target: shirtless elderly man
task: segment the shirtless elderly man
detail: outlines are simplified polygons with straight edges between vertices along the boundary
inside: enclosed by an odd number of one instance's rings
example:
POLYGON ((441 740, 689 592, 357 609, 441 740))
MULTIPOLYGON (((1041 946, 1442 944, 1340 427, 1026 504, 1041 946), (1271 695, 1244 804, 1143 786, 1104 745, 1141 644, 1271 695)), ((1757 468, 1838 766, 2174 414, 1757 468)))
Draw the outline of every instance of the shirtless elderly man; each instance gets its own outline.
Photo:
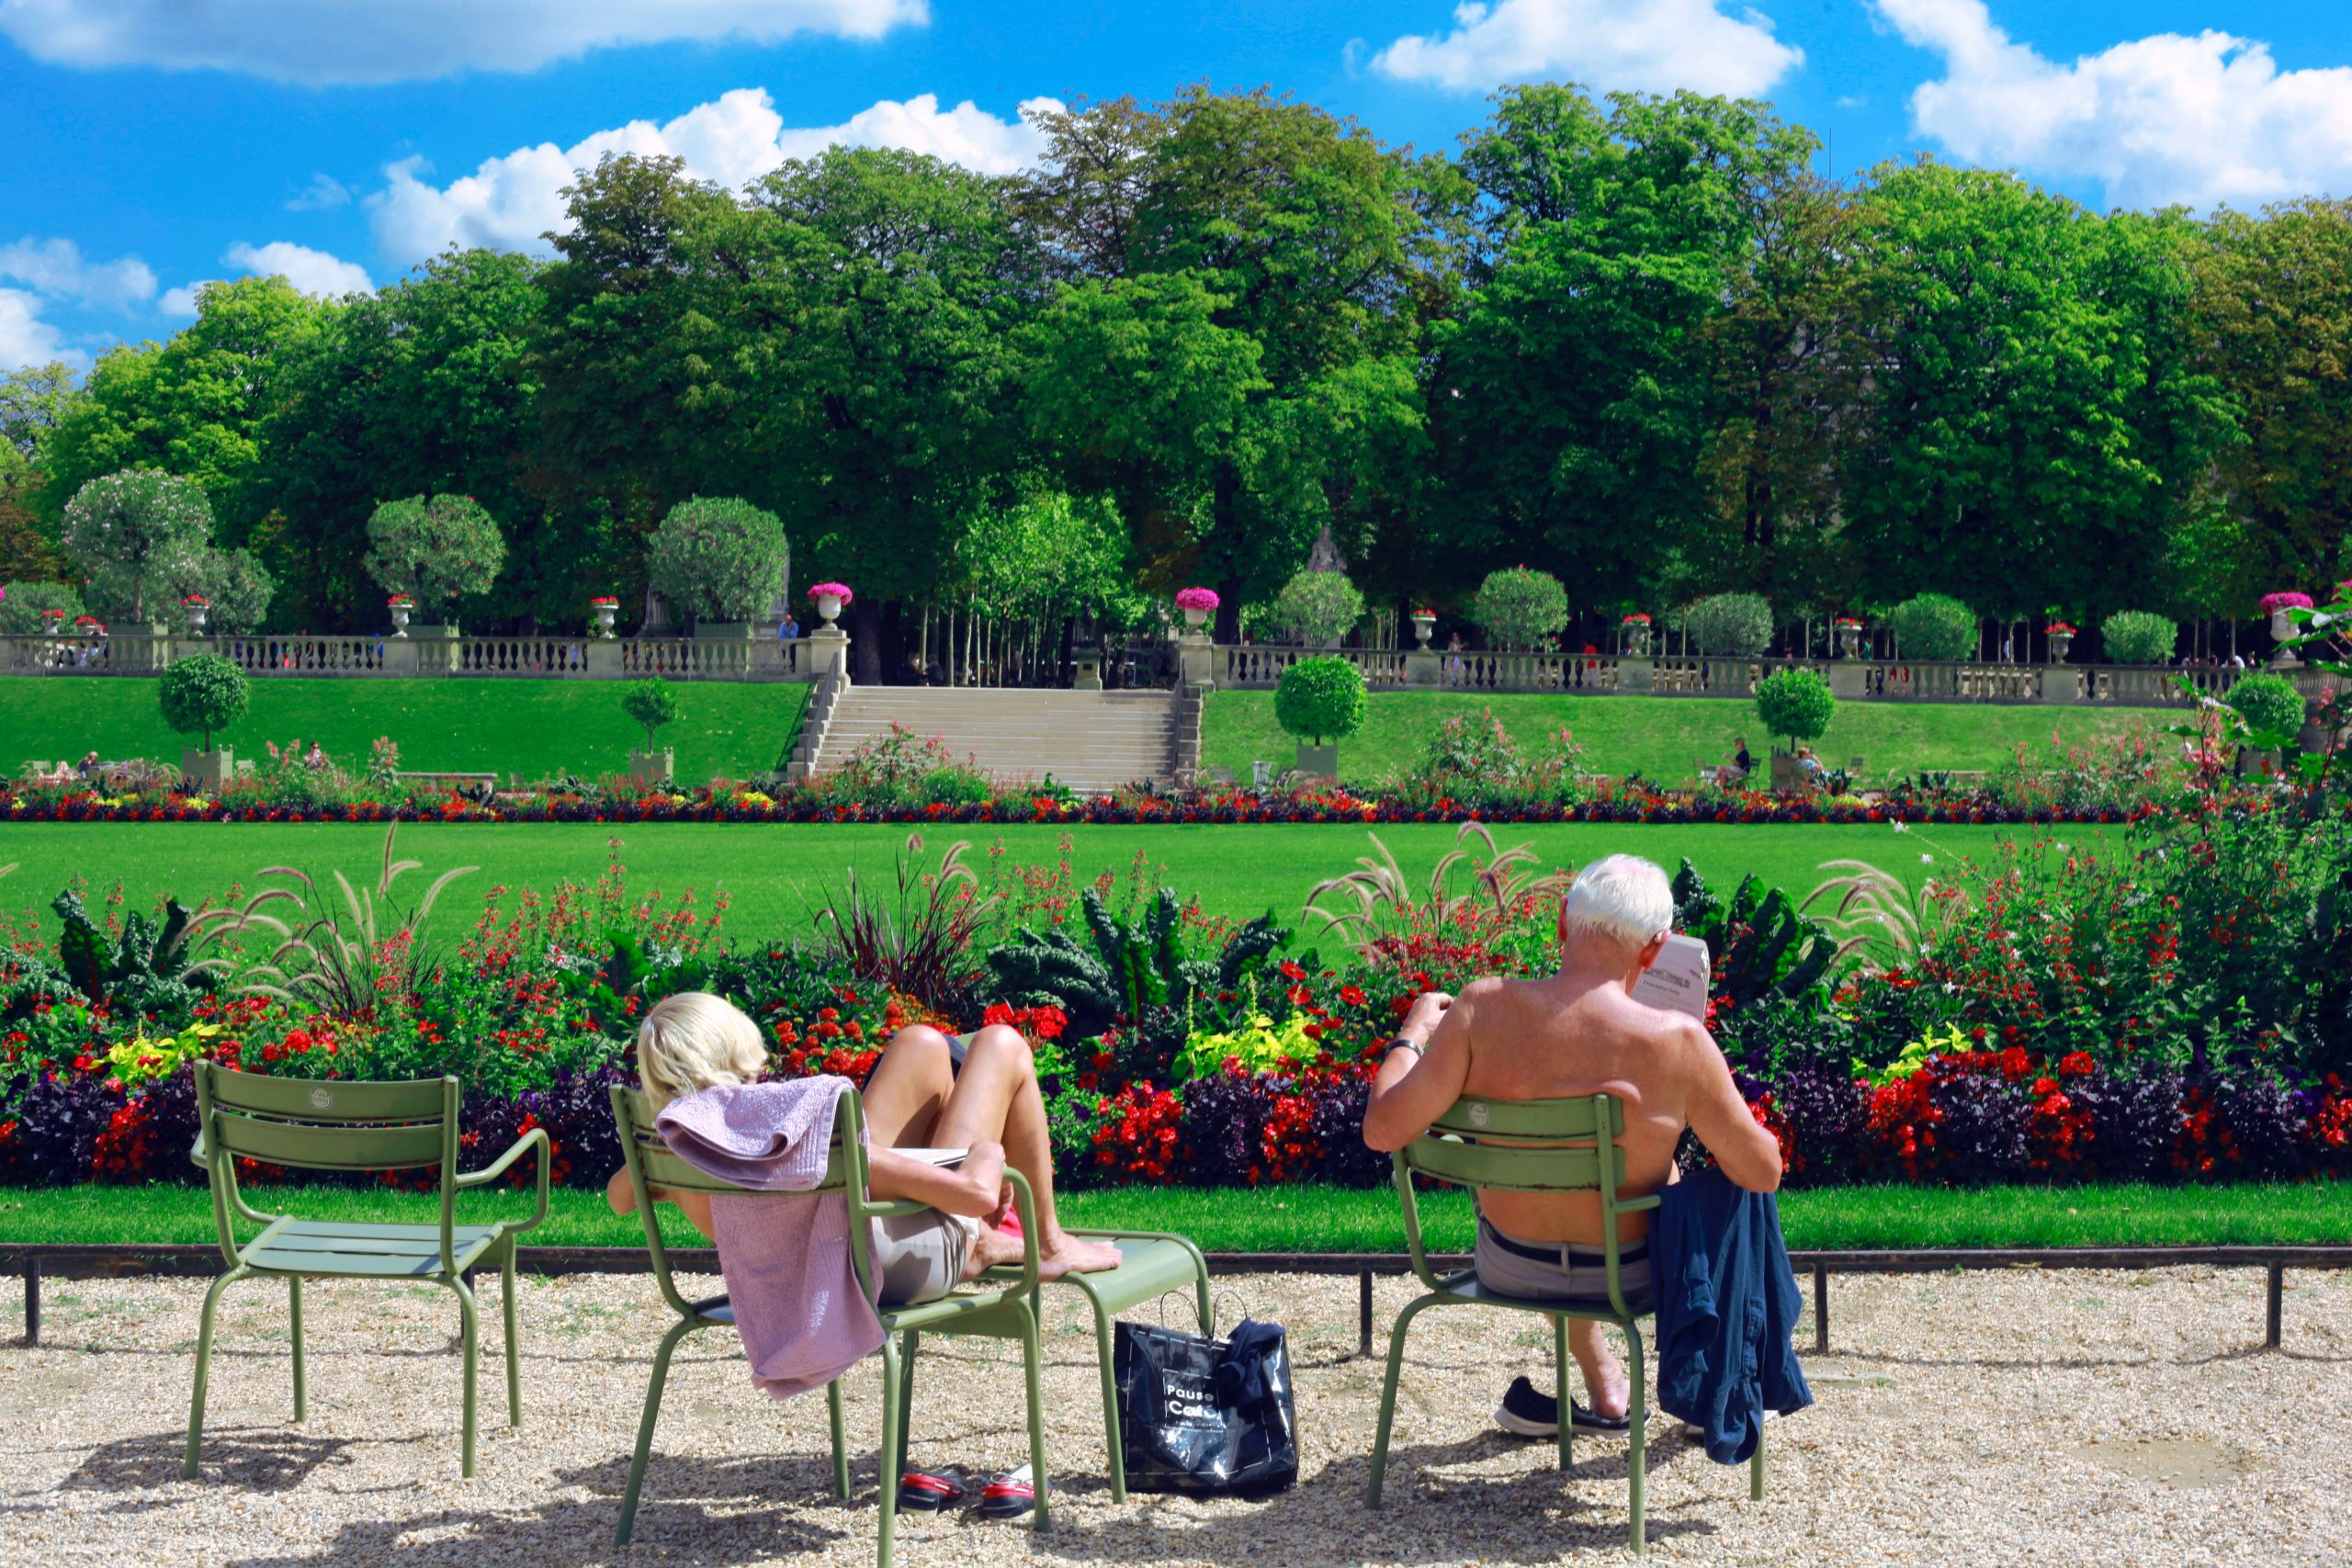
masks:
MULTIPOLYGON (((1465 1093, 1508 1101, 1571 1097, 1608 1090, 1625 1100, 1626 1197, 1648 1194, 1676 1179, 1675 1152, 1684 1129, 1693 1130, 1728 1178, 1749 1191, 1775 1191, 1782 1170, 1777 1140, 1753 1119, 1715 1043, 1698 1021, 1634 1001, 1630 989, 1660 953, 1673 919, 1671 887, 1657 865, 1623 854, 1592 863, 1576 878, 1558 913, 1562 964, 1555 976, 1532 980, 1476 979, 1457 998, 1432 992, 1419 998, 1383 1061, 1367 1108, 1363 1136, 1373 1149, 1390 1152, 1409 1144, 1465 1093)), ((1599 1196, 1481 1191, 1475 1269, 1487 1287, 1517 1297, 1607 1303, 1599 1196)), ((1571 1413, 1577 1431, 1624 1432, 1630 1391, 1626 1375, 1595 1322, 1572 1323, 1568 1338, 1593 1408, 1571 1413)), ((1497 1421, 1520 1436, 1551 1436, 1556 1429, 1556 1403, 1520 1377, 1507 1393, 1497 1421)), ((1651 1293, 1647 1212, 1620 1217, 1621 1281, 1628 1299, 1651 1293)))

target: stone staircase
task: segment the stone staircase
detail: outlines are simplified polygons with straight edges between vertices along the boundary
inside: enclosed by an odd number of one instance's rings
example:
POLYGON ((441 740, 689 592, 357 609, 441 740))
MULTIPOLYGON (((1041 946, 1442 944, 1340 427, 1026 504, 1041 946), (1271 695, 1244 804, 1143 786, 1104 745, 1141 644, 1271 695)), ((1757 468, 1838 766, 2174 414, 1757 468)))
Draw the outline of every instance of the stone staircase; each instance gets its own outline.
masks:
POLYGON ((819 773, 836 766, 863 742, 888 733, 894 724, 922 735, 939 738, 955 759, 972 758, 980 769, 1001 781, 1053 779, 1084 793, 1098 794, 1137 782, 1172 783, 1178 764, 1180 699, 1176 692, 889 687, 858 684, 841 688, 815 741, 808 767, 819 773))

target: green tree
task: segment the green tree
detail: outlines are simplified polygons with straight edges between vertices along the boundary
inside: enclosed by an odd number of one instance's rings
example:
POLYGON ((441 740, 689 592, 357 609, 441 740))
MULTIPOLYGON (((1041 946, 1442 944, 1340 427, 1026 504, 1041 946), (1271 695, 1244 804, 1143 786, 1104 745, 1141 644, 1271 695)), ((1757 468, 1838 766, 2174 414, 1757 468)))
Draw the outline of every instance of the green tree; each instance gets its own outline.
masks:
MULTIPOLYGON (((1604 603, 1633 595, 1654 581, 1710 498, 1701 462, 1724 398, 1713 383, 1705 333, 1757 252, 1767 189, 1793 183, 1816 147, 1811 134, 1781 123, 1760 104, 1682 94, 1665 98, 1617 93, 1600 104, 1573 85, 1526 85, 1499 95, 1490 121, 1467 136, 1460 164, 1485 201, 1460 314, 1433 333, 1437 355, 1432 400, 1446 491, 1429 544, 1433 570, 1446 569, 1434 547, 1450 547, 1456 570, 1532 553, 1604 603)), ((1760 351, 1769 360, 1788 351, 1769 342, 1760 351)))
POLYGON ((62 611, 62 624, 70 628, 73 619, 85 612, 82 598, 73 586, 64 582, 9 580, 0 591, 0 635, 21 636, 39 635, 50 629, 41 613, 51 608, 62 611))
POLYGON ((1080 276, 1040 321, 1026 384, 1034 427, 1049 438, 1073 488, 1114 492, 1156 578, 1205 580, 1221 592, 1216 636, 1232 640, 1244 601, 1268 599, 1299 567, 1327 523, 1346 549, 1361 547, 1387 499, 1409 488, 1421 441, 1422 402, 1416 378, 1420 309, 1442 230, 1430 219, 1451 175, 1381 145, 1351 123, 1268 93, 1218 94, 1199 85, 1147 112, 1124 100, 1045 118, 1049 175, 1023 190, 1023 207, 1064 273, 1080 276))
POLYGON ((485 593, 503 563, 507 548, 495 519, 469 495, 413 496, 381 503, 370 516, 367 529, 370 547, 364 563, 368 574, 389 594, 412 594, 421 616, 442 616, 457 598, 485 593))
POLYGON ((645 730, 646 750, 650 755, 655 749, 657 729, 673 722, 682 715, 683 705, 674 688, 665 679, 656 676, 632 682, 623 689, 621 705, 628 716, 645 730))
POLYGON ((55 428, 82 398, 73 372, 62 362, 0 373, 0 577, 35 581, 60 577, 65 565, 51 530, 40 520, 38 498, 45 484, 48 448, 55 428))
POLYGON ((1975 658, 1981 643, 1978 617, 1969 606, 1947 594, 1921 593, 1901 603, 1888 615, 1887 623, 1894 635, 1897 652, 1905 660, 1950 661, 1975 658))
POLYGON ((1754 700, 1759 721, 1771 735, 1787 739, 1792 746, 1819 738, 1827 728, 1836 710, 1836 698, 1827 682, 1811 669, 1791 668, 1776 671, 1757 684, 1754 700))
POLYGON ((738 499, 695 497, 673 506, 651 536, 648 572, 651 583, 678 611, 704 623, 748 623, 762 619, 783 591, 787 556, 786 534, 775 515, 738 499))
POLYGON ((1318 746, 1353 735, 1362 726, 1369 707, 1363 674, 1351 660, 1334 656, 1318 656, 1297 660, 1282 672, 1275 694, 1274 709, 1278 724, 1288 733, 1318 746))
POLYGON ((1566 626, 1570 613, 1565 586, 1548 572, 1521 566, 1491 571, 1477 589, 1470 615, 1498 649, 1537 649, 1566 626))
POLYGON ((1774 625, 1770 605, 1760 595, 1747 593, 1724 593, 1702 598, 1684 611, 1683 626, 1692 643, 1704 654, 1752 657, 1762 653, 1770 642, 1774 625))
POLYGON ((2162 665, 2170 661, 2178 636, 2178 626, 2168 618, 2149 612, 2123 611, 2106 616, 2100 626, 2105 659, 2108 662, 2135 665, 2162 665))
POLYGON ((64 550, 86 582, 89 600, 99 616, 143 625, 158 621, 180 594, 188 592, 210 552, 212 513, 203 491, 192 481, 149 470, 131 469, 90 479, 78 490, 65 509, 62 533, 64 550))
POLYGON ((232 660, 215 654, 201 654, 175 661, 164 670, 158 681, 159 705, 164 722, 177 732, 202 735, 202 750, 212 751, 214 733, 228 728, 244 716, 250 706, 250 684, 244 671, 232 660))
POLYGON ((1307 570, 1298 572, 1285 584, 1274 602, 1275 619, 1303 644, 1313 647, 1335 646, 1353 629, 1364 615, 1364 599, 1343 572, 1307 570))

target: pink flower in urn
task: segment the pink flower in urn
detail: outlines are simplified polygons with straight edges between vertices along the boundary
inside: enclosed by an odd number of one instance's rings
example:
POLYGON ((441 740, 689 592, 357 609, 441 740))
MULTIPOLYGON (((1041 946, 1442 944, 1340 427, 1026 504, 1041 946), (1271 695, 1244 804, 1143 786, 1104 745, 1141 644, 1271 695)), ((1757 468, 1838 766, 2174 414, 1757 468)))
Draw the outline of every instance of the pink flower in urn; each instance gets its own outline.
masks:
POLYGON ((2262 612, 2267 615, 2282 610, 2298 608, 2310 609, 2314 607, 2312 596, 2302 592, 2290 591, 2267 594, 2258 602, 2262 612))
POLYGON ((841 604, 845 606, 854 603, 854 593, 846 584, 831 581, 814 584, 808 591, 810 600, 837 599, 841 604))
POLYGON ((1188 587, 1176 592, 1174 602, 1181 610, 1210 613, 1219 608, 1221 601, 1216 591, 1204 587, 1188 587))

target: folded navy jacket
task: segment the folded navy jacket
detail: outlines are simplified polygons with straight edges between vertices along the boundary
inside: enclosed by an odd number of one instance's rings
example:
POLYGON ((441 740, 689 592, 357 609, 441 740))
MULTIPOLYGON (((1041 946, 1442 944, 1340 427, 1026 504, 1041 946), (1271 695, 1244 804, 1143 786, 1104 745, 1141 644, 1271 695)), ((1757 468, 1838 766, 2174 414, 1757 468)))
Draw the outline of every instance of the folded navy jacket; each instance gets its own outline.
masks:
POLYGON ((1702 1428, 1707 1456, 1721 1464, 1746 1462, 1757 1449, 1765 1411, 1787 1416, 1814 1403, 1791 1342, 1803 1305, 1783 1241, 1774 1196, 1743 1190, 1716 1168, 1707 1167, 1664 1189, 1651 1231, 1659 1369, 1657 1403, 1664 1411, 1702 1428))

